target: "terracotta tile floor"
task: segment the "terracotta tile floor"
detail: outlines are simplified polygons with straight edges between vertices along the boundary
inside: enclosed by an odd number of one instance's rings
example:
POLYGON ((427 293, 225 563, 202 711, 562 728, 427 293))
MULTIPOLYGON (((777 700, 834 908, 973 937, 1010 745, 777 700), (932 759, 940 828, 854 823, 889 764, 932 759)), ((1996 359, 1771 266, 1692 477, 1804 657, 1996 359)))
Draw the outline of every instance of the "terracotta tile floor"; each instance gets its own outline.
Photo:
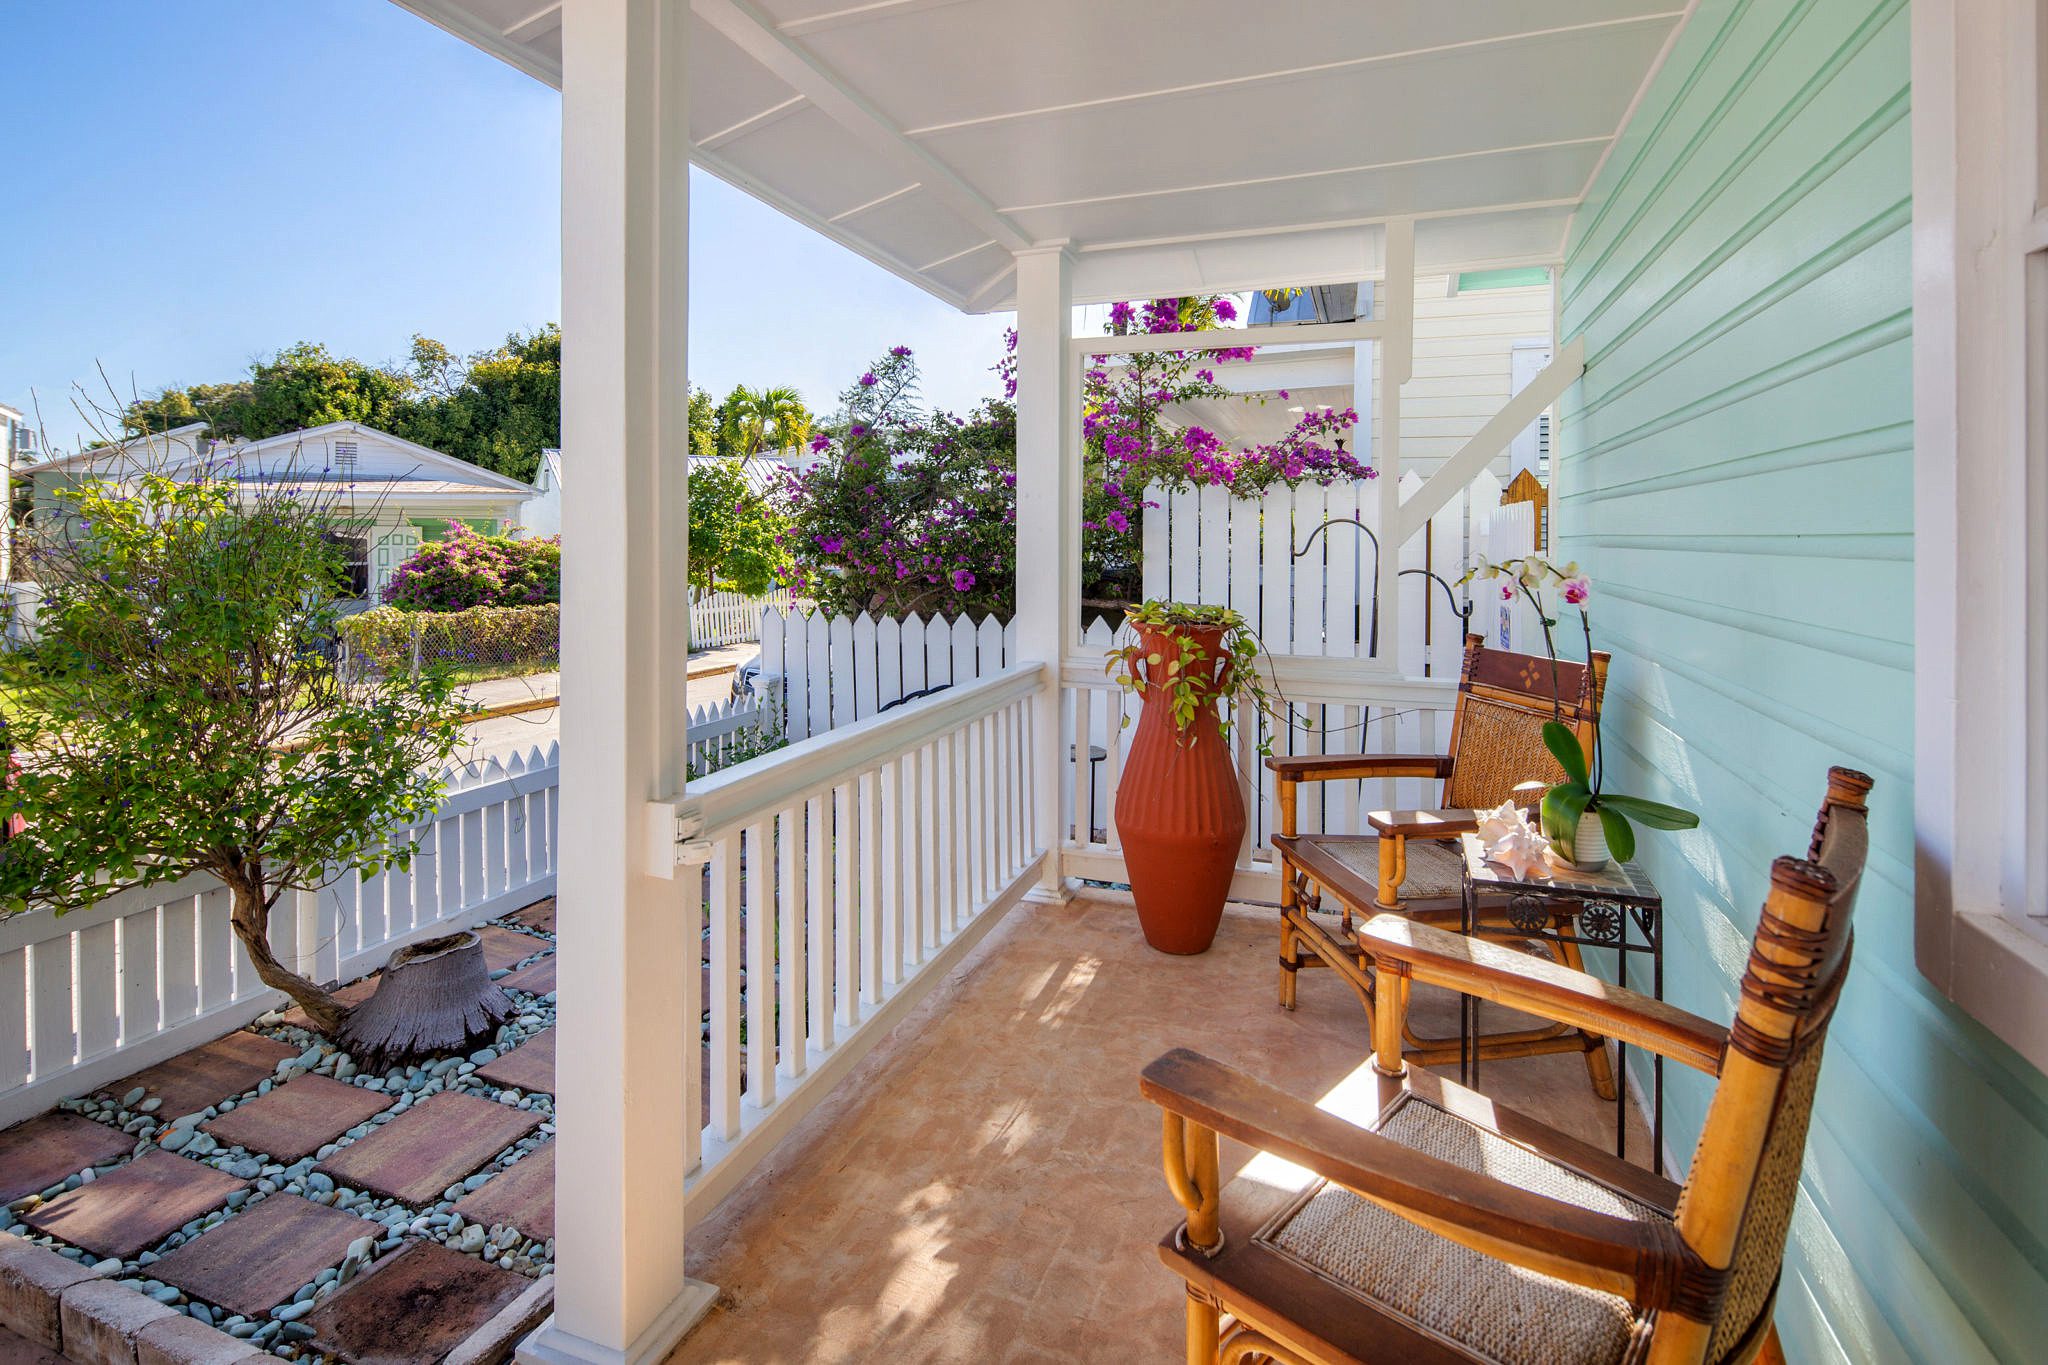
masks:
MULTIPOLYGON (((1233 910, 1210 954, 1176 959, 1146 949, 1127 904, 1083 900, 1066 907, 1021 906, 718 1211, 690 1232, 690 1272, 722 1290, 720 1304, 670 1359, 675 1362, 1137 1361, 1181 1358, 1181 1289, 1152 1249, 1178 1212, 1159 1175, 1159 1113, 1136 1093, 1140 1067, 1171 1046, 1189 1045, 1309 1097, 1321 1094, 1366 1057, 1366 1015, 1331 972, 1303 972, 1297 1012, 1275 1006, 1276 936, 1268 913, 1233 910)), ((1613 1108, 1596 1100, 1576 1055, 1490 1064, 1483 1088, 1497 1098, 1594 1141, 1612 1142, 1613 1108)), ((1418 991, 1416 1020, 1428 1032, 1451 1032, 1456 1018, 1451 998, 1418 991)), ((1633 1120, 1630 1152, 1646 1153, 1648 1134, 1633 1120)), ((1226 1175, 1246 1157, 1226 1143, 1226 1175)))

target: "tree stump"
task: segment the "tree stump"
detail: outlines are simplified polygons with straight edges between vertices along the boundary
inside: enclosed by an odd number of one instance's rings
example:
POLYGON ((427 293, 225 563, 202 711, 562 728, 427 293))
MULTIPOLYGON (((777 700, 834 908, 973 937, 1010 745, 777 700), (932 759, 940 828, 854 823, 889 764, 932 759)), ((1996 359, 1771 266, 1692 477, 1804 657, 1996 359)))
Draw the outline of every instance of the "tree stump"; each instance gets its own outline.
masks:
POLYGON ((379 1071, 437 1054, 466 1053, 486 1044, 515 1009, 512 999, 491 980, 478 934, 467 932, 425 940, 400 950, 385 967, 375 993, 348 1012, 337 1039, 362 1068, 379 1071))

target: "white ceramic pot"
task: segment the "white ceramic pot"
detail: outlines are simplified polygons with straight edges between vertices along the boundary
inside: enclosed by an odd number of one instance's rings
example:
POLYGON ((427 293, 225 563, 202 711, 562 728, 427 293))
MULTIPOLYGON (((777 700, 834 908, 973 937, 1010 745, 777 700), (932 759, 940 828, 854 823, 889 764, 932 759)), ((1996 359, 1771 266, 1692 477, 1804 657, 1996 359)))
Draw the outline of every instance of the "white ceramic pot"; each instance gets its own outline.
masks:
POLYGON ((1605 869, 1612 862, 1603 827, 1597 813, 1589 811, 1582 815, 1575 831, 1571 849, 1566 851, 1555 839, 1552 843, 1552 852, 1559 860, 1580 871, 1593 872, 1605 869))

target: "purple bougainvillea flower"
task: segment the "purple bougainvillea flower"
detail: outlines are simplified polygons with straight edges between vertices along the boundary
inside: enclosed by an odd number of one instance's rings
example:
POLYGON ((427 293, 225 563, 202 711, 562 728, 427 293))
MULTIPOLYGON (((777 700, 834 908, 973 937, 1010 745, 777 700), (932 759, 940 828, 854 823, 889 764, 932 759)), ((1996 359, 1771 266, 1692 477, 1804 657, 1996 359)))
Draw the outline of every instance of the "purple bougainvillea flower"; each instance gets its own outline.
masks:
POLYGON ((830 448, 831 438, 823 432, 819 432, 812 437, 809 444, 811 452, 815 455, 824 453, 830 448))
POLYGON ((891 355, 898 358, 906 358, 912 354, 911 348, 903 345, 899 345, 892 348, 890 352, 891 355))
POLYGON ((1117 533, 1129 532, 1130 524, 1127 517, 1121 511, 1110 511, 1104 518, 1104 524, 1117 533))
POLYGON ((952 587, 957 592, 964 593, 973 588, 977 580, 974 574, 965 568, 954 570, 951 576, 952 587))
POLYGON ((860 385, 864 387, 871 387, 878 383, 877 376, 871 371, 863 374, 859 381, 860 385))
POLYGON ((1224 321, 1234 321, 1238 315, 1234 303, 1227 299, 1218 299, 1214 306, 1214 311, 1217 318, 1224 321))
POLYGON ((1590 594, 1590 584, 1588 579, 1582 576, 1565 580, 1562 589, 1563 600, 1569 605, 1581 605, 1586 602, 1590 594))
POLYGON ((864 424, 855 423, 850 426, 848 434, 850 437, 856 438, 867 435, 868 429, 864 424))

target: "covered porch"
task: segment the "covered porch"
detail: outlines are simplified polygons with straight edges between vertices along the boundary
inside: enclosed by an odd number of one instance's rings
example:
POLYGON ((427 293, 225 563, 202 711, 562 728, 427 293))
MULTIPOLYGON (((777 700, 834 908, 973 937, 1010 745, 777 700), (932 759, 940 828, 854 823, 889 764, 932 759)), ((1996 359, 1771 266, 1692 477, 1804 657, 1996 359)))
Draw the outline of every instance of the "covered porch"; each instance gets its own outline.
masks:
MULTIPOLYGON (((1843 615, 1859 593, 1913 594, 1909 179, 1904 6, 1408 5, 1045 4, 711 0, 400 0, 400 4, 563 90, 564 451, 579 467, 565 499, 561 834, 560 1165, 578 1184, 558 1223, 555 1315, 520 1351, 534 1360, 824 1359, 1138 1356, 1178 1339, 1177 1285, 1148 1252, 1174 1205, 1111 1173, 1146 1170, 1158 1141, 1135 1068, 1170 1045, 1199 1046, 1309 1095, 1365 1060, 1363 1017, 1323 980, 1291 1016, 1272 1009, 1269 931, 1246 917, 1194 963, 1147 956, 1119 907, 1079 885, 1121 881, 1123 855, 1082 754, 1118 701, 1081 611, 1081 377, 1095 357, 1242 345, 1346 347, 1376 549, 1353 547, 1379 589, 1293 601, 1296 644, 1368 617, 1344 649, 1298 647, 1272 661, 1275 684, 1379 749, 1443 750, 1453 678, 1402 658, 1400 570, 1439 510, 1544 410, 1557 410, 1549 493, 1558 549, 1612 586, 1610 734, 1631 789, 1703 810, 1703 829, 1652 853, 1677 910, 1679 1003, 1725 1020, 1769 856, 1795 848, 1829 761, 1870 769, 1883 791, 1865 915, 1884 924, 1852 1000, 1912 999, 1917 1046, 1957 1048, 1981 1113, 2016 1108, 2037 1147, 2039 1082, 1914 969, 1914 640, 1901 618, 1843 615), (960 309, 1016 311, 1018 577, 1013 666, 685 787, 682 657, 687 605, 688 166, 698 164, 960 309), (1550 364, 1420 483, 1401 478, 1417 275, 1546 270, 1557 295, 1550 364), (1356 283, 1369 303, 1350 321, 1171 336, 1077 336, 1076 307, 1122 299, 1356 283)), ((1825 1098, 1815 1150, 1829 1177, 1804 1198, 1779 1319, 1795 1358, 1932 1358, 1961 1331, 1993 1356, 2041 1310, 2016 1297, 1987 1306, 1947 1287, 1974 1234, 2029 1242, 1974 1186, 1914 1186, 1896 1215, 1870 1165, 1885 1142, 1974 1173, 1994 1159, 1978 1132, 1927 1128, 1937 1084, 1892 1078, 1879 1053, 1893 1026, 1850 1010, 1847 1079, 1825 1098), (1907 1225, 1940 1219, 1942 1249, 1901 1262, 1907 1225)), ((1488 1089, 1570 1127, 1610 1122, 1566 1058, 1491 1068, 1488 1089)), ((1434 805, 1419 778, 1338 789, 1312 818, 1340 830, 1373 806, 1434 805)), ((1241 850, 1236 896, 1279 898, 1264 816, 1241 850)), ((1207 602, 1267 586, 1225 572, 1171 592, 1207 602)), ((1697 1087, 1673 1096, 1680 1166, 1705 1107, 1697 1087)), ((1237 755, 1246 796, 1268 805, 1248 742, 1237 755)))

